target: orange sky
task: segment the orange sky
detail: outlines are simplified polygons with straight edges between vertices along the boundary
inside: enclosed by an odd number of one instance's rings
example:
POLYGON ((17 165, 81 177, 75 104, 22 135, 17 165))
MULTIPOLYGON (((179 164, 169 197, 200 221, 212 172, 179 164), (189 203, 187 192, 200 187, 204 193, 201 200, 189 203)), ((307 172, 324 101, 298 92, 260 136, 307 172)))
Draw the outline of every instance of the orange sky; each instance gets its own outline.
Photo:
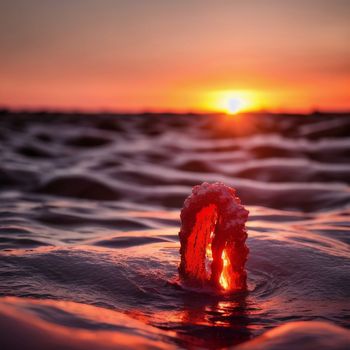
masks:
POLYGON ((343 0, 277 0, 223 1, 194 0, 180 1, 153 0, 141 1, 83 0, 67 1, 13 0, 0 3, 0 105, 9 107, 52 108, 94 110, 104 109, 128 111, 153 110, 193 111, 226 110, 226 104, 244 96, 245 109, 261 109, 299 111, 317 109, 350 110, 350 2, 343 0))

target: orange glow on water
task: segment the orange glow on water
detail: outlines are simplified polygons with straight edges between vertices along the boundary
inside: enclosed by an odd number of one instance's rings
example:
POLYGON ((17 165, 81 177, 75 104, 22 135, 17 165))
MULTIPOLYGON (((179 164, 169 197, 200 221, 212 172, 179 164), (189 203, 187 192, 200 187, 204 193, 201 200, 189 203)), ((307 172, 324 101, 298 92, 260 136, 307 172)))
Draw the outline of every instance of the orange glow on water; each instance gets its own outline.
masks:
POLYGON ((8 297, 0 298, 0 314, 2 322, 6 322, 10 330, 15 330, 25 339, 30 342, 28 346, 32 349, 50 349, 54 348, 61 349, 128 349, 135 348, 139 349, 152 348, 162 349, 165 348, 160 340, 161 332, 156 329, 119 312, 95 306, 67 301, 51 300, 38 300, 22 298, 8 297), (125 330, 103 330, 78 328, 72 327, 47 320, 33 310, 45 310, 44 315, 49 314, 54 310, 63 314, 74 315, 78 318, 96 324, 101 323, 109 325, 116 328, 121 324, 125 330), (29 333, 32 337, 27 337, 29 333))

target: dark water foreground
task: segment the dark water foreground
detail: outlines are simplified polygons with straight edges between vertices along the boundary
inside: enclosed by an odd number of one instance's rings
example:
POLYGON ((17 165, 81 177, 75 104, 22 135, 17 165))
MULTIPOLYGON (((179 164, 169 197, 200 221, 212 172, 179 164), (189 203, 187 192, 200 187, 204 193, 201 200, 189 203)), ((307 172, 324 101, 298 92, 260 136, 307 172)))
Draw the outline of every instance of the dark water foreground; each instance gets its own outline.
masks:
POLYGON ((348 349, 350 345, 350 250, 350 115, 281 116, 255 115, 231 118, 216 116, 137 116, 20 114, 14 115, 3 113, 0 117, 0 343, 4 349, 36 349, 221 348, 235 346, 239 349, 348 349), (192 186, 204 181, 221 181, 235 187, 251 214, 248 223, 250 256, 247 262, 249 291, 228 296, 186 290, 177 281, 179 211, 192 186))

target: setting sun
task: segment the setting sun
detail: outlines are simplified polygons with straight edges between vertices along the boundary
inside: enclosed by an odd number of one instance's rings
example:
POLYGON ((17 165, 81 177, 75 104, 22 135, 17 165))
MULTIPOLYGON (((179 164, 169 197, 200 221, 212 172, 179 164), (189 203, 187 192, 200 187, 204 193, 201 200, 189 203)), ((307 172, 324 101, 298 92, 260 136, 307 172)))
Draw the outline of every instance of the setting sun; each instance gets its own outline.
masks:
POLYGON ((248 104, 247 100, 244 99, 239 97, 231 97, 227 102, 226 112, 232 115, 238 113, 244 109, 248 104))
POLYGON ((256 92, 249 90, 220 90, 209 93, 209 94, 206 100, 206 104, 205 108, 216 111, 221 112, 232 115, 242 112, 260 109, 261 107, 261 102, 262 98, 256 92))

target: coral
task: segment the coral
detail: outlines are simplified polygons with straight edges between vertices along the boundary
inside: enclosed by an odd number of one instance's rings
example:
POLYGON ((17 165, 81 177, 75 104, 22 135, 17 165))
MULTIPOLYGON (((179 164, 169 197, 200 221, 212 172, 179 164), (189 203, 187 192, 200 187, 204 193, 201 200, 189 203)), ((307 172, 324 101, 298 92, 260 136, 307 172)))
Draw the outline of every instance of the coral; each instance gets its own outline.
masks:
POLYGON ((209 285, 216 290, 228 292, 236 290, 246 289, 246 276, 245 265, 249 250, 246 245, 247 234, 245 226, 249 213, 243 206, 234 189, 222 183, 203 183, 192 188, 192 194, 185 200, 181 215, 181 229, 179 233, 181 246, 180 250, 181 258, 179 269, 180 278, 188 285, 195 287, 204 287, 209 285))

